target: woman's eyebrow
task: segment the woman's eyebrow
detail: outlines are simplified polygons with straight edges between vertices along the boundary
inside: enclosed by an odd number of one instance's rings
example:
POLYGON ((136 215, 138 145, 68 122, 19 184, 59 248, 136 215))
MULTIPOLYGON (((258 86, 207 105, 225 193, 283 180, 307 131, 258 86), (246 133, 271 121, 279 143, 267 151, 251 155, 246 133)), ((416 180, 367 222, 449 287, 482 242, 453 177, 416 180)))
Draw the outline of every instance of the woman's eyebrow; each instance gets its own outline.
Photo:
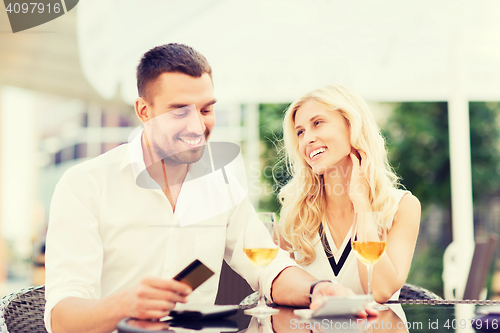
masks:
MULTIPOLYGON (((316 119, 321 117, 321 115, 316 115, 312 117, 309 120, 309 122, 314 122, 316 119)), ((296 131, 298 129, 303 127, 301 125, 297 125, 295 128, 296 131)))
POLYGON ((321 115, 316 115, 312 117, 311 117, 309 121, 310 122, 314 122, 316 119, 321 117, 321 115))

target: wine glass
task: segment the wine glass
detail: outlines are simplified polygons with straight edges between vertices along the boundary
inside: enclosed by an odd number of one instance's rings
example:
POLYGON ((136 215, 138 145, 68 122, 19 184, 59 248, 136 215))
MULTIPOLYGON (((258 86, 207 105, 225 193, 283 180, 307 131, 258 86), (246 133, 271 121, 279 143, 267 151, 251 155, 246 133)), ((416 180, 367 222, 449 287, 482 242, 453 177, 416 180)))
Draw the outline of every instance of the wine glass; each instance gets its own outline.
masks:
POLYGON ((278 313, 279 310, 267 306, 262 288, 262 273, 263 267, 269 265, 276 256, 279 250, 279 234, 277 229, 276 214, 272 212, 257 213, 259 221, 250 221, 245 225, 243 244, 244 251, 249 260, 255 265, 259 267, 259 301, 256 307, 246 310, 245 313, 254 316, 265 316, 278 313))
POLYGON ((387 307, 376 302, 373 297, 373 276, 373 267, 380 259, 386 250, 387 244, 387 229, 383 220, 383 216, 381 212, 356 212, 355 215, 353 224, 351 242, 352 248, 358 259, 367 267, 368 273, 368 288, 367 293, 371 299, 370 305, 378 310, 385 310, 387 307))
POLYGON ((274 333, 273 329, 270 316, 264 317, 257 317, 253 316, 251 320, 246 331, 246 332, 251 333, 274 333))

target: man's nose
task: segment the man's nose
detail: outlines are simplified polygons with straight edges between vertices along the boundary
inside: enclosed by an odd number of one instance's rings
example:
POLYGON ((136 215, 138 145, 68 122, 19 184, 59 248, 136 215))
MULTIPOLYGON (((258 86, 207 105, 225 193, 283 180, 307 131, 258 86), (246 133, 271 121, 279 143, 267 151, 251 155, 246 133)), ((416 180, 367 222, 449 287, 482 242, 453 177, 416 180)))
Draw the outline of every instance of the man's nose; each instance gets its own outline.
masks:
POLYGON ((206 127, 203 121, 202 117, 201 112, 197 110, 192 110, 194 111, 189 113, 188 122, 186 128, 187 132, 192 133, 199 135, 203 135, 205 131, 206 127))

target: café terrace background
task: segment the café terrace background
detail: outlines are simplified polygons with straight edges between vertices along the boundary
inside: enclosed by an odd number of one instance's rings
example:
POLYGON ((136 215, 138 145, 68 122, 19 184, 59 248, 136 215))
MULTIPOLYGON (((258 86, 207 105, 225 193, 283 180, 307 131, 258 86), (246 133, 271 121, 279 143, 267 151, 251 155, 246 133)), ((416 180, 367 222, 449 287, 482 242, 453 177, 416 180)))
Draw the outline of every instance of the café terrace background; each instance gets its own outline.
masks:
POLYGON ((0 217, 4 264, 5 291, 31 284, 37 271, 31 262, 39 260, 54 186, 67 168, 86 159, 94 157, 126 141, 129 134, 138 124, 130 104, 134 97, 133 71, 140 55, 150 47, 167 42, 181 42, 191 45, 206 55, 213 67, 217 98, 217 125, 212 140, 239 143, 245 159, 251 200, 259 210, 277 210, 272 190, 273 181, 267 171, 276 160, 274 140, 280 136, 281 115, 288 103, 307 90, 330 82, 346 84, 359 91, 370 103, 387 138, 391 160, 399 173, 407 175, 401 182, 419 197, 423 205, 422 226, 410 281, 442 293, 442 253, 452 240, 463 242, 464 257, 471 256, 471 243, 476 236, 499 231, 500 216, 498 148, 498 102, 500 98, 500 25, 497 19, 500 9, 496 1, 407 1, 233 1, 123 1, 119 2, 87 0, 73 10, 51 22, 16 34, 12 34, 4 7, 0 4, 0 186, 1 190, 0 217), (472 146, 469 154, 469 110, 472 146), (416 159, 408 167, 403 156, 416 159), (470 161, 472 155, 472 183, 470 161))

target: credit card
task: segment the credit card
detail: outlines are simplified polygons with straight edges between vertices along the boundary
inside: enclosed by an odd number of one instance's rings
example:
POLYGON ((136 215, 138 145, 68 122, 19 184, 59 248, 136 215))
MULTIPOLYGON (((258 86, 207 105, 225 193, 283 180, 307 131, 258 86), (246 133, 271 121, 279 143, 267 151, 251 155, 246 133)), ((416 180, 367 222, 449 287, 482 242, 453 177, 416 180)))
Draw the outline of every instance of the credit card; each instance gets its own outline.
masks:
POLYGON ((194 290, 214 274, 214 272, 200 261, 201 260, 196 259, 190 264, 175 276, 173 279, 187 284, 194 290))

